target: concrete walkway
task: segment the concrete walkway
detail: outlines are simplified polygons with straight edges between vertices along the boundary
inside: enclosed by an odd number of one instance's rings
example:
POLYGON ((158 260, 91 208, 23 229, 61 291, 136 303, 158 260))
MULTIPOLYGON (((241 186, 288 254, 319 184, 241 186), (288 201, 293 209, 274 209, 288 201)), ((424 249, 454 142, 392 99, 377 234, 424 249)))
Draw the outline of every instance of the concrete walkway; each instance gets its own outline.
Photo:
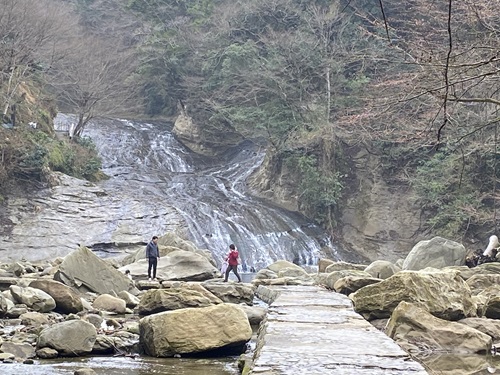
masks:
POLYGON ((298 375, 315 375, 324 374, 347 375, 420 375, 428 374, 419 363, 412 360, 394 341, 374 327, 353 310, 351 301, 344 295, 329 291, 316 286, 276 286, 270 287, 258 286, 257 295, 266 302, 271 303, 266 320, 261 326, 251 375, 277 375, 281 374, 298 375))

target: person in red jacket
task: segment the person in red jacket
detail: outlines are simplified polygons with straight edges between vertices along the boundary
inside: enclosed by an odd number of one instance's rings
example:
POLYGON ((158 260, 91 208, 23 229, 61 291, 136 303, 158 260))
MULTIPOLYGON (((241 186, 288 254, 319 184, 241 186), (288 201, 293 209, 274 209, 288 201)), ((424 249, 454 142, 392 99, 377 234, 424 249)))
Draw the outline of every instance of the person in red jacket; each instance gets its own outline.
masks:
POLYGON ((231 244, 229 247, 230 251, 228 256, 226 258, 227 263, 228 261, 228 266, 225 272, 225 277, 224 282, 228 281, 229 274, 231 269, 238 279, 239 282, 241 282, 241 278, 239 274, 238 273, 238 260, 239 254, 234 244, 231 244))

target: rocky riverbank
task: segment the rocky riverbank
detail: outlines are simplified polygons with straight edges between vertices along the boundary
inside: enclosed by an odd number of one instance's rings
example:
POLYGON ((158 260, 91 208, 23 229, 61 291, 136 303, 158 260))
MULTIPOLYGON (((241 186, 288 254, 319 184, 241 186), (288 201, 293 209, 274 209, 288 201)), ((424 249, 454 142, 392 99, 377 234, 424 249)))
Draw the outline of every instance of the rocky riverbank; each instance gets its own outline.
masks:
MULTIPOLYGON (((500 288, 500 263, 486 263, 474 268, 465 267, 467 252, 462 245, 439 237, 418 243, 404 260, 393 263, 380 260, 368 265, 353 264, 325 259, 320 260, 318 272, 312 272, 286 261, 278 261, 259 271, 251 283, 224 283, 210 254, 179 238, 170 235, 160 238, 159 246, 161 257, 156 281, 147 281, 147 265, 141 250, 121 260, 99 258, 86 248, 79 248, 65 257, 42 263, 17 262, 0 265, 0 361, 28 363, 49 358, 95 355, 151 356, 156 357, 231 355, 247 352, 253 326, 265 320, 266 308, 253 305, 256 287, 260 285, 319 285, 330 291, 348 295, 356 311, 398 343, 406 352, 416 357, 425 354, 454 354, 465 359, 472 355, 482 355, 483 359, 472 366, 477 371, 493 368, 486 355, 495 351, 496 343, 500 341, 500 288), (126 277, 125 270, 129 270, 132 278, 126 277)), ((470 363, 456 362, 453 374, 473 374, 470 363)), ((242 369, 248 373, 251 369, 252 352, 242 357, 242 369)))

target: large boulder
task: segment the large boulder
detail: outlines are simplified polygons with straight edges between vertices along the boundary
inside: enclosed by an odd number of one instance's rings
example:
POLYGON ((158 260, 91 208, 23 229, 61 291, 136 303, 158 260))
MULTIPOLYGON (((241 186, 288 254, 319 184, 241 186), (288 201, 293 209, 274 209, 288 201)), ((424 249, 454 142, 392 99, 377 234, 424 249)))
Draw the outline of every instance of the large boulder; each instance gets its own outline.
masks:
POLYGON ((300 273, 305 272, 303 268, 291 262, 284 260, 279 260, 271 264, 266 267, 267 269, 272 271, 277 274, 281 271, 287 269, 294 269, 298 272, 300 273))
POLYGON ((492 262, 488 263, 484 263, 475 267, 471 269, 476 275, 479 274, 500 274, 500 262, 492 262))
POLYGON ((363 270, 368 273, 373 277, 380 279, 386 279, 396 273, 400 271, 400 268, 388 261, 378 260, 373 262, 363 270))
POLYGON ((42 313, 47 312, 54 310, 56 306, 56 302, 50 295, 43 291, 39 289, 28 287, 23 288, 16 285, 10 285, 10 291, 12 295, 15 299, 17 303, 25 304, 25 305, 34 310, 42 313))
POLYGON ((263 280, 274 279, 278 278, 277 273, 266 268, 263 268, 257 272, 254 278, 254 280, 263 280))
POLYGON ((44 329, 40 334, 37 344, 37 348, 41 348, 48 347, 57 350, 59 354, 66 356, 77 356, 87 354, 91 352, 97 336, 96 328, 91 324, 82 320, 70 320, 64 322, 55 324, 50 327, 44 329))
POLYGON ((22 361, 29 358, 34 358, 36 355, 35 350, 31 344, 25 343, 5 342, 0 345, 0 353, 9 353, 13 354, 18 361, 22 361))
POLYGON ((36 312, 27 312, 25 313, 20 315, 19 318, 21 320, 21 324, 29 326, 38 326, 45 325, 49 323, 49 319, 47 314, 40 313, 36 312))
MULTIPOLYGON (((206 258, 212 265, 216 266, 216 263, 210 251, 198 248, 192 241, 185 240, 172 231, 163 236, 159 237, 158 242, 158 246, 161 258, 176 250, 183 250, 198 254, 206 258)), ((124 258, 122 264, 127 265, 138 261, 145 258, 145 245, 144 248, 138 250, 134 253, 124 258)))
POLYGON ((141 300, 137 297, 126 291, 121 291, 123 292, 118 293, 118 297, 125 301, 127 307, 132 309, 139 305, 140 301, 141 300))
POLYGON ((467 251, 463 245, 456 242, 439 237, 434 237, 433 239, 419 242, 413 248, 407 256, 403 263, 402 270, 420 270, 429 267, 441 269, 448 266, 464 266, 467 253, 467 251))
POLYGON ((56 304, 55 310, 64 314, 77 313, 83 310, 83 306, 79 295, 70 287, 58 281, 46 279, 39 279, 31 282, 30 287, 39 289, 50 295, 55 300, 56 304))
POLYGON ((140 342, 147 355, 158 357, 170 357, 176 354, 196 353, 218 349, 236 350, 242 352, 245 345, 250 339, 252 335, 252 330, 245 312, 238 306, 226 303, 203 308, 191 308, 165 312, 148 316, 140 320, 140 342))
POLYGON ((327 267, 336 262, 333 260, 324 258, 320 258, 318 262, 318 273, 323 273, 325 272, 327 267))
POLYGON ((481 317, 482 316, 486 316, 493 319, 497 315, 495 306, 497 305, 496 299, 500 294, 500 285, 493 285, 472 296, 475 302, 477 307, 477 315, 481 317), (489 308, 488 314, 487 316, 486 312, 489 308))
POLYGON ((104 311, 110 312, 118 314, 124 314, 126 311, 126 303, 123 299, 107 294, 102 294, 95 299, 92 305, 94 309, 104 311))
POLYGON ((123 290, 131 292, 133 294, 137 294, 138 292, 133 283, 129 278, 103 260, 98 257, 88 249, 84 247, 83 246, 66 256, 59 267, 59 271, 55 274, 55 279, 80 290, 95 292, 100 294, 111 293, 118 293, 123 290))
POLYGON ((325 279, 323 280, 324 284, 328 289, 335 290, 335 283, 339 280, 343 278, 353 276, 351 277, 368 278, 373 278, 370 274, 364 271, 353 269, 348 269, 344 270, 339 270, 328 273, 325 279))
MULTIPOLYGON (((212 265, 206 257, 189 251, 179 250, 175 250, 160 258, 157 268, 157 278, 164 280, 195 281, 202 281, 214 278, 218 276, 220 272, 216 267, 212 265)), ((121 268, 120 269, 123 273, 126 269, 130 270, 131 274, 140 277, 147 278, 148 261, 144 259, 121 268)))
POLYGON ((255 292, 255 285, 251 284, 243 283, 224 283, 216 281, 208 281, 203 283, 204 288, 205 288, 210 292, 223 301, 229 303, 244 303, 250 306, 253 305, 253 301, 255 292))
POLYGON ((412 353, 433 351, 463 353, 486 353, 490 351, 492 344, 492 337, 466 325, 455 322, 451 322, 435 317, 426 310, 413 304, 402 301, 395 309, 387 325, 386 333, 408 352, 412 353))
POLYGON ((448 320, 458 320, 463 318, 476 316, 476 306, 472 299, 470 289, 457 271, 449 271, 443 272, 437 270, 433 271, 401 271, 389 278, 378 283, 366 286, 349 296, 353 301, 355 310, 370 320, 380 318, 388 318, 401 301, 411 302, 425 309, 435 316, 448 320))
POLYGON ((222 300, 218 298, 201 286, 196 288, 187 286, 182 287, 163 289, 154 289, 147 291, 142 297, 138 309, 138 313, 141 315, 148 315, 166 311, 181 309, 185 308, 204 307, 222 303, 222 300))
POLYGON ((311 276, 302 268, 297 268, 293 267, 295 268, 284 268, 278 271, 278 278, 297 278, 303 280, 309 281, 312 280, 311 276))
POLYGON ((368 285, 374 284, 380 282, 381 279, 356 276, 346 276, 336 281, 334 285, 334 290, 339 293, 343 294, 348 295, 368 285))

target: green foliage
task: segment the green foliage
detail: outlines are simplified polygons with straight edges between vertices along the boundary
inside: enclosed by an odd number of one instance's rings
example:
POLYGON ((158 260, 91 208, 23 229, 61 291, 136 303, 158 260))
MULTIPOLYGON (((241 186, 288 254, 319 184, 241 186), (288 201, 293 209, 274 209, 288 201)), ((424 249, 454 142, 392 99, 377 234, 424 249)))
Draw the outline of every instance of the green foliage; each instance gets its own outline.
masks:
POLYGON ((8 180, 17 176, 24 179, 31 179, 40 180, 44 173, 48 170, 58 171, 76 177, 95 181, 98 177, 102 166, 94 144, 89 138, 81 138, 77 143, 64 140, 58 140, 41 131, 35 131, 19 129, 11 130, 10 144, 4 145, 4 152, 7 156, 0 174, 0 188, 8 180))
POLYGON ((472 160, 466 160, 458 153, 444 149, 433 154, 426 160, 422 161, 411 179, 411 184, 420 198, 421 203, 427 213, 428 219, 427 224, 432 228, 434 233, 450 238, 460 238, 470 225, 478 224, 484 220, 484 216, 488 211, 483 202, 481 188, 476 180, 477 166, 472 160))
POLYGON ((324 224, 331 219, 329 216, 331 209, 337 205, 341 197, 343 188, 340 173, 327 170, 323 170, 318 167, 317 159, 314 155, 292 154, 285 159, 286 166, 300 175, 300 181, 298 189, 300 193, 299 200, 302 210, 307 213, 313 214, 316 221, 320 224, 324 224))
POLYGON ((38 144, 34 144, 31 148, 25 150, 24 154, 19 164, 20 168, 27 174, 37 174, 41 173, 42 169, 46 164, 46 160, 48 152, 46 148, 38 144))

